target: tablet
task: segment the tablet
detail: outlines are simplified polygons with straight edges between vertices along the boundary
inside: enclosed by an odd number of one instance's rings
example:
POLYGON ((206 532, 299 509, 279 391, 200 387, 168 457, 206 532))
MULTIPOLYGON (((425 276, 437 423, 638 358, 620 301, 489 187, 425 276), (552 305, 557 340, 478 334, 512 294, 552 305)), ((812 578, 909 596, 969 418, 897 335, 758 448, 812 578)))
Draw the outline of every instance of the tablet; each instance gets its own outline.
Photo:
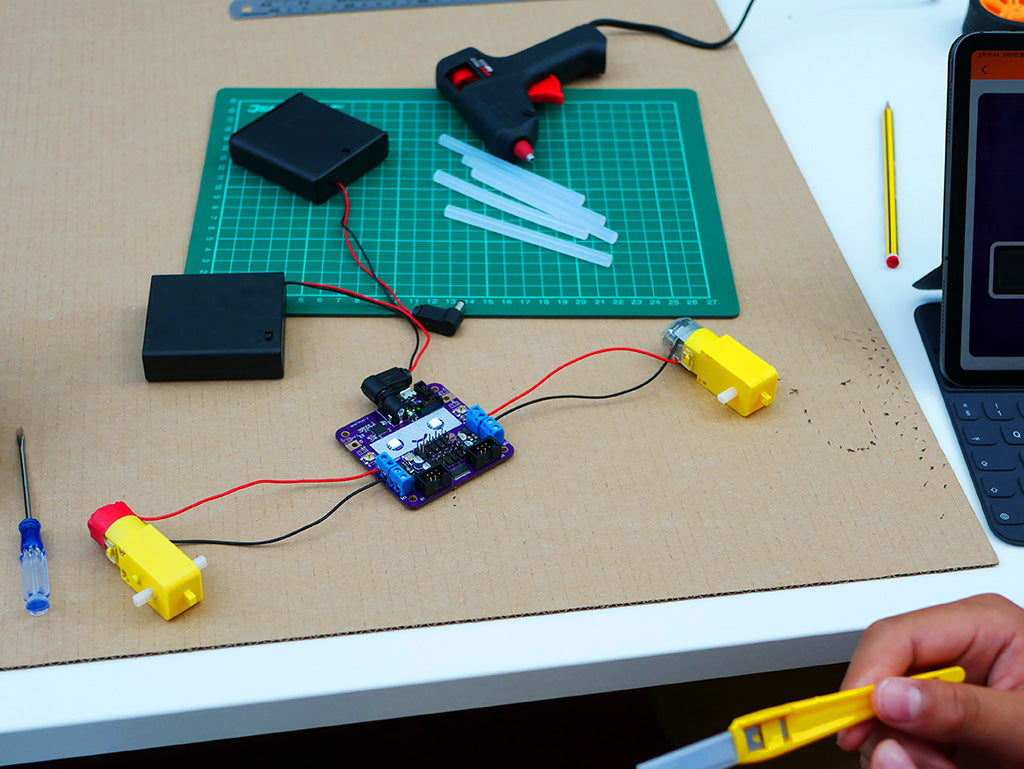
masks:
POLYGON ((952 382, 961 386, 1024 387, 1024 129, 1024 32, 982 32, 964 36, 955 43, 950 52, 943 250, 943 288, 940 361, 943 373, 952 382))

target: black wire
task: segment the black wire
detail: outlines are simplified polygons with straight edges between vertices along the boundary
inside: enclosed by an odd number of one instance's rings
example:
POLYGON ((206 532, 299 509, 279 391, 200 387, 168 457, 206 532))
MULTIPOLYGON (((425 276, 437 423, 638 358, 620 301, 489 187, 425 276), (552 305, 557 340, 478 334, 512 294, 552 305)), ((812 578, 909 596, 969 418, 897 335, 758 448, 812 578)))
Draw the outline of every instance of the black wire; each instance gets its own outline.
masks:
POLYGON ((740 20, 734 30, 725 38, 716 42, 706 42, 658 25, 646 24, 607 18, 596 19, 588 23, 593 26, 605 26, 660 35, 676 42, 704 49, 715 49, 720 48, 730 43, 738 33, 743 25, 755 1, 750 0, 740 20))
MULTIPOLYGON (((384 291, 387 296, 388 287, 377 275, 374 267, 367 252, 353 230, 342 220, 341 225, 355 242, 372 277, 384 291)), ((421 339, 420 338, 419 329, 413 321, 409 321, 415 333, 415 345, 413 353, 410 359, 410 363, 409 367, 411 370, 419 349, 421 339)))
POLYGON ((655 373, 643 382, 630 388, 606 395, 592 395, 568 394, 539 397, 514 406, 494 416, 496 420, 501 419, 518 410, 537 403, 558 399, 583 399, 594 400, 607 399, 622 396, 640 389, 654 381, 666 368, 670 361, 664 361, 655 373))
MULTIPOLYGON (((177 545, 218 545, 244 547, 250 547, 274 544, 299 534, 327 520, 343 505, 357 495, 381 483, 382 479, 378 478, 370 483, 352 492, 346 496, 321 517, 290 532, 276 537, 255 541, 240 541, 205 539, 180 539, 170 540, 177 545)), ((566 394, 536 398, 509 408, 494 417, 500 419, 527 406, 556 399, 578 399, 595 400, 608 399, 625 395, 643 388, 655 380, 665 369, 670 361, 664 360, 655 373, 639 384, 617 392, 601 395, 566 394)), ((672 351, 674 352, 679 345, 678 341, 672 351)))
POLYGON ((256 541, 237 541, 206 539, 183 539, 171 540, 175 545, 218 545, 246 547, 266 545, 276 543, 294 536, 311 528, 323 522, 333 515, 341 506, 354 497, 380 483, 382 479, 378 479, 352 492, 345 497, 325 514, 318 519, 302 526, 286 534, 268 539, 256 541))
POLYGON ((382 288, 384 287, 377 275, 372 263, 367 252, 359 240, 355 232, 346 224, 342 221, 341 225, 355 243, 363 257, 363 260, 368 268, 371 275, 378 283, 382 288))
MULTIPOLYGON (((370 255, 355 236, 355 232, 347 225, 343 219, 340 226, 347 232, 353 241, 355 241, 355 246, 362 255, 362 261, 367 262, 367 267, 379 287, 383 289, 387 296, 387 285, 377 275, 377 271, 370 259, 370 255)), ((410 320, 409 324, 413 327, 413 333, 416 334, 416 347, 413 348, 413 353, 409 360, 409 368, 413 369, 413 363, 416 359, 416 353, 420 351, 420 328, 410 320)))

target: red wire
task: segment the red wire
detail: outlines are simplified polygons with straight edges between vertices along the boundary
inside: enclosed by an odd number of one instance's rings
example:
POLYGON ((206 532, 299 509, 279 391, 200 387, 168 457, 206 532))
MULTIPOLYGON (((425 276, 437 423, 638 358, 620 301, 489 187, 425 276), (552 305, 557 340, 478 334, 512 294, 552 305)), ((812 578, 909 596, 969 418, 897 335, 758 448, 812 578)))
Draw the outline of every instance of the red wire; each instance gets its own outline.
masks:
MULTIPOLYGON (((254 486, 264 484, 325 484, 352 481, 374 474, 377 470, 369 470, 358 475, 342 478, 308 479, 261 479, 252 481, 193 503, 174 512, 158 516, 138 516, 142 521, 156 521, 168 519, 207 503, 254 486)), ((534 385, 488 413, 494 415, 535 390, 560 371, 575 363, 599 354, 618 351, 637 353, 665 362, 673 362, 672 360, 648 351, 627 347, 612 347, 599 349, 582 355, 559 366, 550 372, 534 385)), ((348 290, 330 286, 332 290, 339 290, 370 301, 385 304, 348 290)), ((319 284, 303 283, 301 284, 316 287, 324 287, 319 284)), ((416 363, 420 360, 417 356, 416 363)))
MULTIPOLYGON (((355 291, 336 286, 303 281, 296 281, 299 285, 338 292, 384 307, 392 309, 404 315, 425 335, 424 345, 415 358, 409 370, 414 370, 430 343, 430 334, 421 323, 401 301, 390 286, 373 274, 359 259, 349 238, 347 224, 350 208, 350 202, 346 188, 339 181, 338 185, 344 194, 345 202, 345 210, 342 223, 346 244, 354 260, 365 272, 385 289, 395 301, 394 304, 375 299, 355 291)), ((266 484, 321 484, 347 482, 375 474, 377 470, 370 470, 358 475, 342 478, 308 479, 261 479, 252 481, 193 503, 174 512, 158 516, 138 516, 141 520, 148 521, 164 520, 181 514, 204 504, 257 485, 266 484)))
POLYGON ((420 322, 400 299, 391 287, 367 268, 359 258, 349 238, 347 223, 350 211, 350 200, 346 188, 341 182, 337 182, 337 186, 341 189, 345 200, 345 208, 342 221, 343 231, 346 245, 353 259, 362 270, 387 291, 394 300, 394 304, 384 303, 353 291, 337 287, 311 283, 303 284, 313 287, 337 290, 379 305, 392 308, 402 313, 414 323, 425 335, 425 341, 423 347, 416 356, 409 370, 414 370, 430 343, 430 334, 420 322))
POLYGON ((390 286, 376 275, 362 263, 357 254, 350 241, 347 225, 350 209, 350 202, 347 190, 341 182, 336 183, 343 193, 345 201, 345 208, 342 223, 343 230, 346 244, 353 258, 362 270, 386 290, 397 304, 408 313, 410 313, 409 309, 404 305, 390 286))
POLYGON ((144 521, 157 521, 167 519, 178 515, 204 504, 224 497, 242 490, 261 484, 321 484, 345 482, 355 480, 374 474, 377 470, 370 470, 361 474, 349 477, 341 478, 311 479, 289 479, 285 480, 269 479, 261 479, 252 481, 196 502, 174 512, 158 516, 137 516, 144 521))
POLYGON ((425 336, 425 343, 416 356, 410 368, 410 372, 414 370, 430 342, 430 337, 429 333, 418 319, 403 307, 379 300, 351 290, 336 286, 303 281, 293 281, 299 285, 342 293, 377 305, 395 310, 411 321, 425 336))
POLYGON ((632 352, 648 356, 664 362, 673 362, 672 360, 644 350, 627 347, 612 347, 593 351, 580 356, 561 365, 546 375, 534 385, 525 391, 517 395, 500 406, 487 413, 492 416, 534 391, 557 373, 569 366, 592 356, 608 352, 619 351, 632 352))
MULTIPOLYGON (((406 310, 392 303, 376 299, 352 290, 337 286, 306 281, 294 281, 296 284, 308 287, 339 292, 384 307, 390 308, 399 312, 408 317, 406 310)), ((416 319, 412 318, 413 321, 419 323, 416 319)))

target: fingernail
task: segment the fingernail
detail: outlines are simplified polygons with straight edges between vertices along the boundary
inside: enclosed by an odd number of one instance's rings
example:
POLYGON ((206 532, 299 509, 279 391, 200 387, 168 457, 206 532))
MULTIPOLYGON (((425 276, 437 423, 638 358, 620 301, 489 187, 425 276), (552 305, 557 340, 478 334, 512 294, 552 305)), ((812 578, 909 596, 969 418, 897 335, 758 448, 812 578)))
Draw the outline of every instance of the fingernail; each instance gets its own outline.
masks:
POLYGON ((880 769, 916 769, 915 765, 903 747, 894 740, 890 739, 882 742, 878 745, 872 757, 872 764, 880 769))
POLYGON ((920 717, 923 705, 923 698, 921 693, 914 683, 900 678, 887 679, 877 686, 874 701, 877 714, 887 721, 909 721, 920 717))

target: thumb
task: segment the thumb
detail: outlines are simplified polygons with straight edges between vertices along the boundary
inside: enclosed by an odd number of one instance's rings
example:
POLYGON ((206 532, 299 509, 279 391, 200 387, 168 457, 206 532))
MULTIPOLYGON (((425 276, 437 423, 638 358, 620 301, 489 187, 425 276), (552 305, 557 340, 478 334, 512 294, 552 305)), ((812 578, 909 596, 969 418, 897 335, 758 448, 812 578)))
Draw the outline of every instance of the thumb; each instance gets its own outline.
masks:
POLYGON ((1024 691, 1007 691, 972 685, 929 680, 890 678, 878 685, 873 692, 873 704, 877 717, 886 724, 908 734, 932 741, 975 749, 1013 765, 1024 765, 1024 730, 1019 729, 1024 720, 1024 691))

